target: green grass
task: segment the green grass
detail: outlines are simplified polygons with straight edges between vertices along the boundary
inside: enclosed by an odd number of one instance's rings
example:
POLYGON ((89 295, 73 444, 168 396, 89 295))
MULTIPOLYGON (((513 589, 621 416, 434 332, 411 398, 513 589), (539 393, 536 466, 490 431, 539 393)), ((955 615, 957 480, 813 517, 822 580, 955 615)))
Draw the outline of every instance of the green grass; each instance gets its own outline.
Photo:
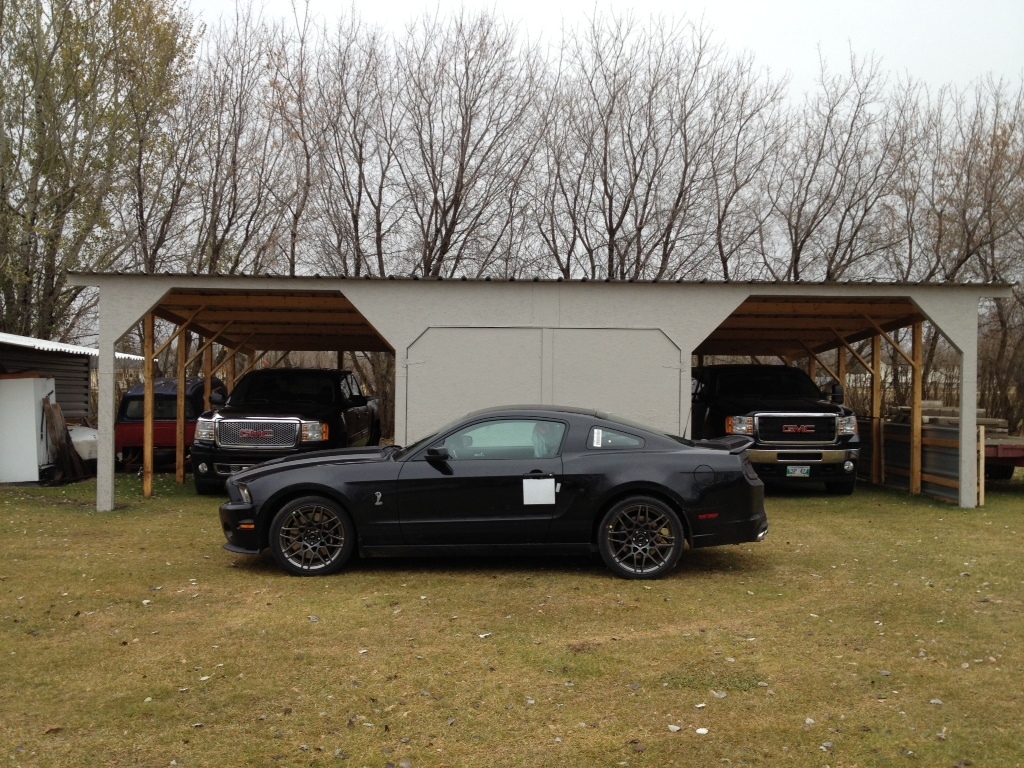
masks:
POLYGON ((795 492, 768 496, 771 531, 764 543, 692 552, 668 578, 647 584, 617 580, 597 560, 371 560, 331 578, 286 577, 267 556, 249 559, 223 551, 215 499, 198 497, 158 475, 156 498, 142 500, 138 478, 118 477, 119 509, 96 514, 92 482, 62 488, 0 487, 0 747, 5 765, 358 766, 572 765, 1013 766, 1022 764, 1020 713, 1024 704, 1024 570, 1021 565, 1024 484, 989 489, 987 507, 974 511, 866 487, 847 499, 795 492))

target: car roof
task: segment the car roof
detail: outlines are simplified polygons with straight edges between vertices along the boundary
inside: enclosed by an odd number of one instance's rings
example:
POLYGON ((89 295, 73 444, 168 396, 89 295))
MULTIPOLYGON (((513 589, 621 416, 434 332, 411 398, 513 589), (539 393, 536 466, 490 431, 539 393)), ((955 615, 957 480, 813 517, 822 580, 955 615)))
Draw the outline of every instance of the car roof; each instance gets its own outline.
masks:
POLYGON ((533 404, 519 404, 515 405, 493 406, 468 413, 465 418, 472 418, 480 416, 500 414, 517 415, 547 415, 551 416, 564 415, 580 415, 592 417, 603 418, 603 414, 593 409, 568 406, 533 404))
MULTIPOLYGON (((154 384, 154 395, 164 397, 177 396, 178 377, 158 377, 153 380, 154 384)), ((187 377, 186 382, 186 392, 193 395, 204 386, 204 379, 200 377, 187 377)), ((125 393, 125 397, 144 397, 145 383, 143 382, 134 386, 125 393)), ((211 382, 214 389, 226 388, 221 380, 214 377, 211 382)))

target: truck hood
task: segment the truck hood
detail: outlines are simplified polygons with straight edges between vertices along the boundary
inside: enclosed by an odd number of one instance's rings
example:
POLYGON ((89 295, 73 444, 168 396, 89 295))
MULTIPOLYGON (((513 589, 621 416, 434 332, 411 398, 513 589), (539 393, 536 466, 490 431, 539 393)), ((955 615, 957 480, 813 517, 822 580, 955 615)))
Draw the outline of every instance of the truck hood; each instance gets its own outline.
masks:
POLYGON ((338 410, 337 406, 325 406, 312 403, 293 403, 284 404, 264 403, 253 404, 249 406, 238 406, 226 405, 217 410, 204 413, 202 417, 206 419, 227 419, 296 418, 306 420, 313 420, 326 421, 337 416, 338 410))
POLYGON ((825 413, 843 416, 854 415, 851 408, 826 400, 807 398, 772 398, 752 396, 719 398, 714 405, 715 410, 730 415, 741 415, 758 412, 803 413, 825 413))
POLYGON ((329 465, 350 465, 388 462, 395 449, 391 446, 371 446, 367 447, 340 448, 302 453, 270 460, 231 476, 241 482, 252 482, 264 476, 311 466, 329 465))

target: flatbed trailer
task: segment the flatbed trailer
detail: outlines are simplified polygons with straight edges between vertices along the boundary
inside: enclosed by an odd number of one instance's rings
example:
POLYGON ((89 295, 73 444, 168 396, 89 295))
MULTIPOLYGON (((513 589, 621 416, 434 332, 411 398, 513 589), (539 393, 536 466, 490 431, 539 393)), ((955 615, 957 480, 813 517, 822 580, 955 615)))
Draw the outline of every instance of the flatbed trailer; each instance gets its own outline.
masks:
POLYGON ((1001 480, 1010 479, 1013 475, 1014 469, 1019 466, 1024 466, 1024 437, 1002 436, 986 437, 985 442, 985 473, 990 479, 1001 480))

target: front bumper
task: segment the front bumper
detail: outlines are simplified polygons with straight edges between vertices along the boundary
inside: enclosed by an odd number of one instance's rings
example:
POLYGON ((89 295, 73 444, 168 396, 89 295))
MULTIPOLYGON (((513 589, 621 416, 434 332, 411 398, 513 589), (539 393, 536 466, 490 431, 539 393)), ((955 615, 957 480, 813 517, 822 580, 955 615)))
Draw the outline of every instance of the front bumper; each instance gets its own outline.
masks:
POLYGON ((227 540, 224 548, 232 552, 242 554, 258 554, 263 548, 260 541, 260 537, 256 522, 256 510, 253 505, 240 501, 230 501, 220 506, 220 518, 223 531, 227 540))
POLYGON ((236 473, 270 460, 323 449, 324 445, 320 443, 294 448, 267 450, 246 450, 226 449, 196 442, 192 447, 191 456, 193 471, 199 477, 211 479, 224 480, 236 473))
POLYGON ((848 480, 856 476, 860 450, 844 448, 817 450, 810 448, 770 450, 772 449, 748 449, 748 455, 759 477, 763 480, 798 482, 816 481, 825 482, 848 480))

